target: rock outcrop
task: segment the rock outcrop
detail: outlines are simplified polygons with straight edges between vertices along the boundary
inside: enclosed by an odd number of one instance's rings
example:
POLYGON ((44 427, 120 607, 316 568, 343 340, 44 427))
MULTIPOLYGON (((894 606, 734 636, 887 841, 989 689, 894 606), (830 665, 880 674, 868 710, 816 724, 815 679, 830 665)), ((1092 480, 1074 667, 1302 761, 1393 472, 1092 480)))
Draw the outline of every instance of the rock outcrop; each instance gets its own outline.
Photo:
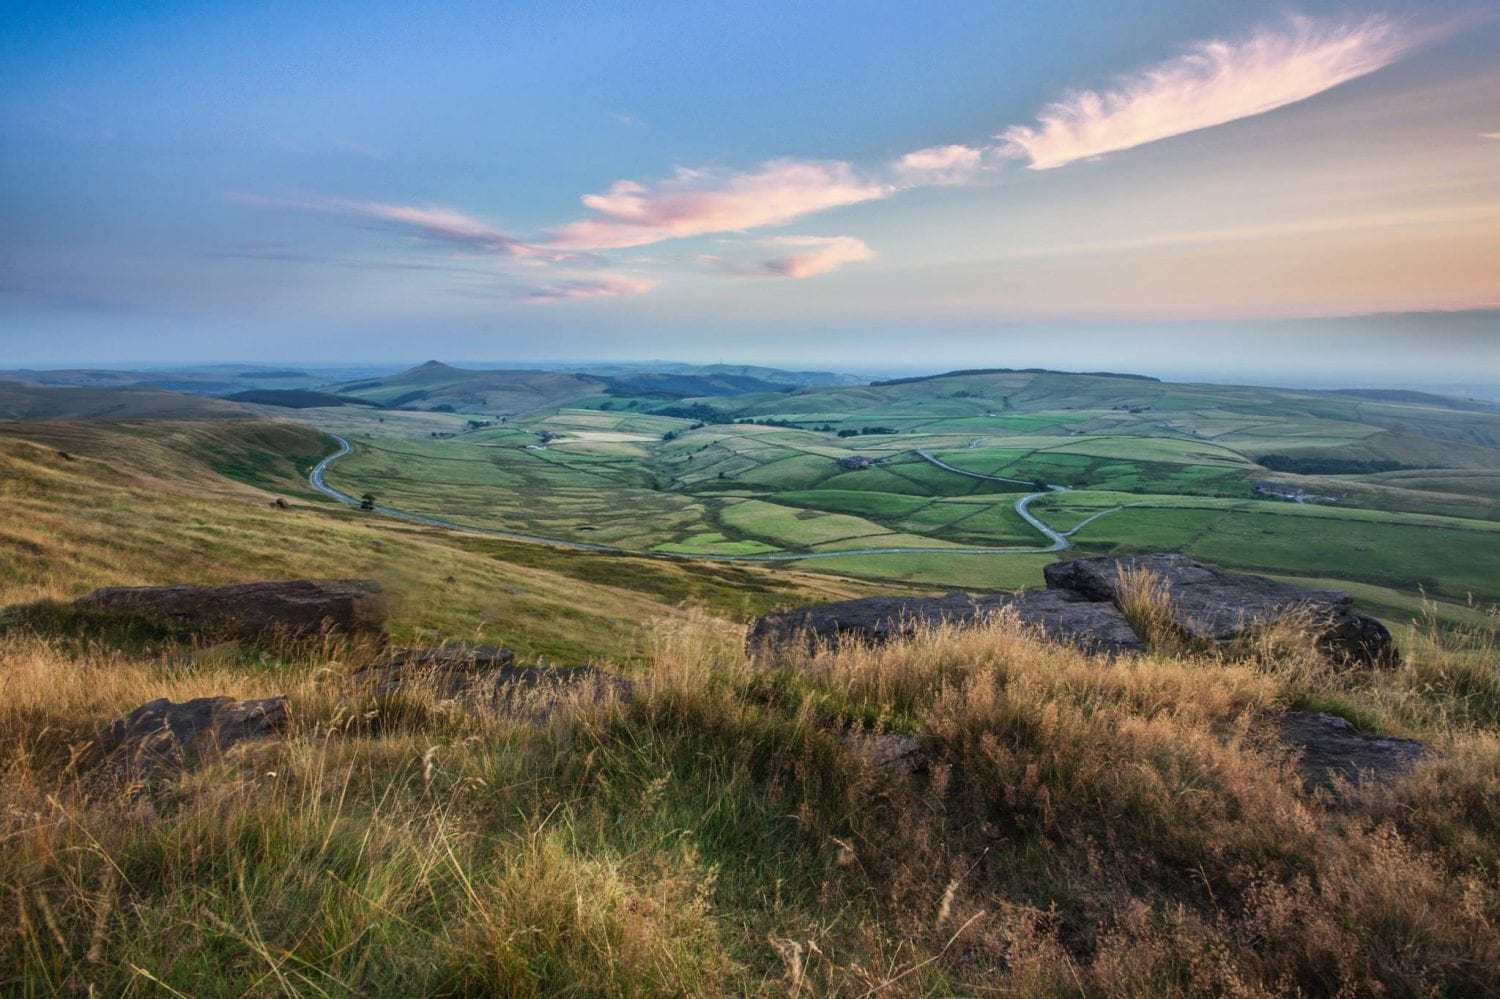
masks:
POLYGON ((1175 622, 1187 638, 1210 647, 1251 636, 1256 629, 1295 613, 1316 629, 1320 648, 1336 662, 1366 665, 1389 665, 1400 661, 1391 636, 1381 623, 1353 610, 1351 597, 1341 592, 1303 589, 1262 577, 1231 573, 1177 554, 1075 559, 1046 566, 1044 573, 1048 589, 1011 594, 973 596, 957 592, 938 597, 875 597, 830 603, 762 616, 752 625, 747 642, 752 650, 774 645, 801 635, 811 642, 836 642, 847 635, 877 643, 911 635, 920 624, 972 624, 1007 610, 1057 641, 1067 642, 1090 652, 1115 655, 1144 651, 1145 645, 1121 612, 1119 587, 1122 570, 1148 569, 1168 586, 1175 622))
POLYGON ((975 596, 955 592, 941 597, 874 597, 824 604, 764 616, 757 620, 750 631, 749 644, 752 649, 773 645, 801 635, 811 642, 836 642, 847 636, 870 642, 881 643, 910 635, 920 626, 946 622, 959 625, 973 624, 1008 611, 1055 640, 1068 642, 1090 651, 1112 654, 1144 651, 1144 646, 1124 617, 1111 603, 1088 600, 1063 591, 1044 590, 1010 594, 975 596))
POLYGON ((1341 779, 1357 785, 1367 781, 1388 779, 1402 775, 1409 770, 1429 751, 1429 747, 1420 741, 1360 733, 1349 721, 1334 715, 1315 712, 1287 712, 1280 720, 1280 733, 1284 742, 1298 751, 1298 768, 1309 786, 1331 788, 1341 779))
POLYGON ((601 700, 611 696, 627 699, 634 693, 631 681, 587 666, 518 666, 511 650, 493 647, 460 645, 400 650, 354 674, 351 683, 359 689, 385 698, 407 689, 426 689, 442 700, 455 700, 469 707, 520 709, 524 713, 539 716, 548 715, 564 695, 583 696, 601 700))
POLYGON ((1351 596, 1341 592, 1304 589, 1259 576, 1230 573, 1182 555, 1148 555, 1075 559, 1046 566, 1043 573, 1049 588, 1071 592, 1089 600, 1118 602, 1122 572, 1148 570, 1168 587, 1174 622, 1187 638, 1205 644, 1222 644, 1246 637, 1259 628, 1290 615, 1302 615, 1316 631, 1320 648, 1335 661, 1363 665, 1389 665, 1399 660, 1390 632, 1378 621, 1353 611, 1351 596))
POLYGON ((270 581, 216 586, 113 587, 98 590, 72 603, 68 609, 85 617, 103 621, 140 625, 172 635, 246 640, 315 638, 329 632, 352 638, 384 640, 386 611, 379 584, 371 579, 270 581))
POLYGON ((284 729, 288 721, 287 704, 285 697, 243 700, 219 696, 197 698, 184 702, 173 702, 164 698, 150 701, 110 724, 99 737, 91 753, 93 768, 117 776, 146 777, 168 770, 184 770, 196 766, 206 755, 223 751, 238 743, 272 737, 284 729))

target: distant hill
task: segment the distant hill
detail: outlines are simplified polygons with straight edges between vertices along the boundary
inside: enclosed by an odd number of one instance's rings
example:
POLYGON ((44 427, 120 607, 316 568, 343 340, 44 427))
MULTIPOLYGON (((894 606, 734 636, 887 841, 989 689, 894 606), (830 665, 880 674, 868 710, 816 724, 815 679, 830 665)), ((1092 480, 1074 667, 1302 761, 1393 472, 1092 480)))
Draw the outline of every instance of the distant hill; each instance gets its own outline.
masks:
POLYGON ((430 361, 389 377, 345 383, 329 387, 330 393, 392 408, 432 411, 480 413, 507 416, 518 415, 603 395, 609 384, 605 378, 564 372, 523 370, 475 370, 456 368, 437 361, 430 361))
POLYGON ((1469 399, 1463 399, 1421 391, 1394 389, 1331 389, 1332 394, 1385 402, 1406 403, 1437 406, 1450 409, 1462 409, 1493 412, 1500 410, 1500 406, 1490 403, 1469 399))
MULTIPOLYGON (((750 378, 776 386, 813 387, 845 387, 865 384, 869 379, 839 372, 792 370, 756 365, 712 364, 704 365, 662 361, 592 364, 559 364, 551 369, 609 378, 624 379, 642 375, 686 375, 713 378, 729 377, 750 378)), ((543 365, 524 365, 529 369, 542 369, 543 365)))
POLYGON ((72 368, 68 369, 17 369, 0 372, 0 383, 13 382, 44 387, 65 388, 136 388, 213 395, 227 395, 251 388, 315 388, 328 378, 298 369, 226 364, 150 370, 72 368))
POLYGON ((723 396, 768 392, 785 392, 794 390, 795 386, 767 381, 746 375, 724 374, 720 375, 650 373, 612 378, 606 392, 613 396, 630 396, 661 397, 676 399, 696 397, 723 396))
POLYGON ((236 393, 227 397, 228 401, 296 409, 355 405, 380 408, 380 404, 354 396, 339 395, 302 389, 255 389, 236 393))
POLYGON ((871 382, 871 386, 886 386, 917 383, 959 377, 998 374, 1038 374, 1061 375, 1079 374, 1089 377, 1127 379, 1150 382, 1161 382, 1159 378, 1144 375, 1112 372, 1085 372, 1075 373, 1051 369, 1035 368, 1014 369, 1010 368, 988 368, 984 369, 961 369, 938 374, 890 379, 871 382))
POLYGON ((1109 413, 1069 419, 1072 434, 1117 433, 1127 425, 1136 433, 1175 433, 1197 413, 1212 412, 1251 418, 1301 416, 1311 420, 1383 430, 1358 444, 1339 444, 1335 456, 1317 436, 1240 444, 1247 456, 1278 454, 1282 462, 1300 467, 1309 452, 1333 467, 1346 460, 1364 468, 1397 470, 1427 467, 1493 467, 1500 444, 1500 409, 1475 402, 1422 393, 1382 390, 1335 391, 1166 382, 1144 376, 1115 373, 1075 373, 1038 369, 975 369, 930 376, 886 380, 856 387, 799 389, 791 392, 713 395, 675 401, 654 411, 710 422, 740 419, 773 419, 810 427, 825 425, 833 413, 850 420, 882 422, 893 412, 911 420, 919 416, 958 430, 962 420, 1003 418, 1021 428, 1030 414, 1109 413), (1443 452, 1438 458, 1431 451, 1440 441, 1443 452))
POLYGON ((0 381, 0 419, 18 421, 59 420, 88 421, 249 419, 257 416, 254 411, 238 403, 206 396, 145 389, 53 388, 0 381))

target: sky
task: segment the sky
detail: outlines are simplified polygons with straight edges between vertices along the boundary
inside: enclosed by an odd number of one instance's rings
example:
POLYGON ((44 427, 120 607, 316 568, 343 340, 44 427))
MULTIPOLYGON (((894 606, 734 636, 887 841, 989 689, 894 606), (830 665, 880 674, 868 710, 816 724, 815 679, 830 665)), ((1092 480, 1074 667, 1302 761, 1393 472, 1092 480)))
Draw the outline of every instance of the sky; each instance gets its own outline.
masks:
POLYGON ((0 366, 215 361, 512 361, 669 358, 879 371, 1031 365, 1204 377, 1389 384, 1476 380, 1500 370, 1500 8, 1491 2, 1278 5, 1232 0, 1107 2, 783 3, 367 3, 31 4, 12 0, 0 25, 0 366))

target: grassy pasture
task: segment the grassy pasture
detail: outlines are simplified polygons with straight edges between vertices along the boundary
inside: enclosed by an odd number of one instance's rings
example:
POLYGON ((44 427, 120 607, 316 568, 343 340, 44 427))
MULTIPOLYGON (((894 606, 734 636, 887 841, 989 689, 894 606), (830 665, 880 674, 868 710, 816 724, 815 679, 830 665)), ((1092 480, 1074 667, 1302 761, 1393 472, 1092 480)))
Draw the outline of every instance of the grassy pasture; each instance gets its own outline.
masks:
MULTIPOLYGON (((1253 483, 1269 476, 1241 452, 1243 441, 1274 426, 1289 439, 1321 447, 1389 434, 1314 413, 1286 419, 1269 406, 1249 412, 1193 409, 1182 399, 1158 398, 1151 412, 1217 438, 1128 434, 1039 434, 1045 425, 1016 426, 1013 411, 959 416, 916 409, 862 412, 830 425, 910 425, 915 433, 838 438, 826 433, 751 424, 691 425, 633 413, 563 410, 522 420, 522 426, 484 429, 380 459, 375 442, 335 470, 334 483, 353 493, 368 487, 390 505, 541 535, 687 553, 738 554, 847 546, 925 547, 949 544, 1026 546, 1040 539, 1011 509, 1016 494, 994 495, 995 483, 939 468, 917 457, 916 448, 931 448, 946 463, 978 473, 1088 487, 1042 500, 1035 509, 1058 529, 1070 530, 1092 514, 1116 506, 1129 507, 1087 526, 1074 541, 1090 550, 1179 550, 1249 568, 1303 573, 1318 570, 1389 588, 1426 587, 1449 598, 1484 591, 1486 571, 1440 572, 1455 535, 1442 533, 1470 524, 1386 518, 1359 529, 1359 515, 1341 504, 1332 527, 1254 519, 1320 515, 1319 508, 1251 500, 1253 483), (862 452, 878 462, 866 470, 843 470, 837 459, 862 452), (1376 535, 1390 530, 1394 545, 1385 556, 1365 557, 1376 535), (1417 542, 1407 535, 1425 525, 1444 541, 1417 542), (527 435, 543 431, 557 435, 545 448, 527 435)), ((1137 416, 1117 409, 1073 410, 1051 425, 1126 424, 1137 416)), ((1363 496, 1384 490, 1388 506, 1417 506, 1400 486, 1340 480, 1343 490, 1363 496)), ((864 558, 860 573, 898 579, 912 576, 895 555, 864 558)), ((1444 513, 1480 508, 1487 500, 1476 495, 1430 506, 1444 513)), ((991 406, 995 402, 959 397, 941 399, 937 408, 991 406)), ((922 579, 941 581, 941 571, 924 564, 922 579)), ((977 577, 954 564, 952 582, 977 577)), ((1037 413, 1037 420, 1054 420, 1055 411, 1037 413)))
POLYGON ((397 446, 356 439, 355 453, 337 463, 327 476, 329 484, 351 495, 375 494, 383 505, 432 515, 475 526, 513 530, 548 537, 595 542, 644 549, 673 538, 678 532, 708 530, 705 507, 691 497, 653 490, 648 476, 638 460, 601 455, 560 454, 548 448, 477 446, 454 441, 404 442, 397 446))
MULTIPOLYGON (((1253 568, 1306 572, 1328 558, 1327 572, 1385 587, 1428 586, 1450 598, 1484 584, 1486 547, 1475 550, 1482 567, 1466 574, 1435 572, 1457 534, 1476 520, 1500 521, 1500 496, 1490 495, 1492 451, 1480 443, 1493 414, 1404 405, 1330 394, 1223 386, 1170 385, 1137 379, 1013 372, 870 386, 695 400, 732 416, 797 420, 800 428, 741 423, 701 425, 618 406, 605 410, 575 405, 532 413, 500 426, 471 430, 456 418, 452 437, 415 442, 416 423, 442 414, 393 415, 396 434, 422 447, 383 445, 379 428, 330 478, 348 492, 372 491, 385 503, 473 524, 643 549, 730 555, 833 546, 1031 545, 1040 539, 1011 509, 1017 493, 996 494, 1005 486, 932 466, 915 453, 925 449, 949 464, 975 473, 1066 484, 1076 491, 1043 498, 1033 509, 1060 530, 1071 530, 1093 513, 1126 505, 1084 529, 1075 541, 1092 550, 1183 550, 1253 568), (1452 467, 1352 476, 1302 476, 1268 471, 1253 462, 1265 452, 1452 462, 1452 467), (1320 515, 1317 508, 1255 499, 1254 484, 1267 480, 1346 498, 1331 508, 1340 522, 1327 528, 1244 519, 1320 515), (1361 528, 1357 508, 1463 517, 1461 524, 1388 517, 1361 528), (1450 447, 1412 433, 1445 413, 1456 428, 1450 447), (873 426, 898 427, 898 434, 839 437, 825 430, 873 426), (1391 552, 1366 559, 1365 548, 1386 529, 1393 531, 1391 552), (1449 540, 1418 544, 1407 535, 1425 525, 1449 540), (845 470, 838 461, 858 454, 876 462, 868 469, 845 470), (1404 570, 1398 563, 1411 551, 1417 560, 1404 570), (408 453, 379 457, 379 446, 408 453)), ((910 574, 893 555, 865 558, 862 573, 889 559, 891 579, 910 574)), ((952 582, 976 576, 954 565, 952 582)), ((925 566, 925 578, 941 581, 941 570, 925 566)))
POLYGON ((736 533, 785 548, 795 549, 889 533, 886 528, 872 521, 850 515, 795 508, 757 500, 744 500, 726 505, 719 513, 718 520, 736 533))
POLYGON ((1072 539, 1084 549, 1108 551, 1181 551, 1219 564, 1245 569, 1347 579, 1410 592, 1423 591, 1460 601, 1472 594, 1484 601, 1500 601, 1500 533, 1487 524, 1430 518, 1404 520, 1396 516, 1338 516, 1330 510, 1304 515, 1288 510, 1247 509, 1240 507, 1164 507, 1129 507, 1103 517, 1082 528, 1072 539))

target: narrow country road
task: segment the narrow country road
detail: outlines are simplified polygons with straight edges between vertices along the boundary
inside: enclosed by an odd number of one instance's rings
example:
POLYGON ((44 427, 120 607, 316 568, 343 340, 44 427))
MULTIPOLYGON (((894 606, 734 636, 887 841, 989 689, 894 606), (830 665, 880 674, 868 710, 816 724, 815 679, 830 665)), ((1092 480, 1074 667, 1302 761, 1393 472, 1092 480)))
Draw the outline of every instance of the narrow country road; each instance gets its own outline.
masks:
MULTIPOLYGON (((903 546, 737 555, 680 553, 630 549, 609 545, 553 538, 516 531, 475 526, 376 504, 372 512, 413 524, 476 533, 505 539, 545 544, 569 550, 692 561, 767 563, 792 562, 850 556, 920 554, 1040 554, 1062 551, 1072 547, 1068 537, 1096 518, 1114 510, 1102 511, 1067 532, 1057 532, 1029 512, 1028 505, 1047 492, 1035 492, 1019 498, 1013 506, 1017 513, 1052 543, 1045 547, 993 547, 977 546, 919 547, 903 546)), ((321 494, 350 507, 360 508, 360 500, 326 483, 326 473, 338 460, 353 452, 350 441, 337 434, 329 434, 338 444, 338 450, 319 461, 309 474, 309 484, 321 494)), ((948 466, 925 452, 917 451, 922 458, 951 471, 984 479, 1015 483, 1020 480, 981 475, 948 466)), ((1051 490, 1062 490, 1062 486, 1050 486, 1051 490)))

